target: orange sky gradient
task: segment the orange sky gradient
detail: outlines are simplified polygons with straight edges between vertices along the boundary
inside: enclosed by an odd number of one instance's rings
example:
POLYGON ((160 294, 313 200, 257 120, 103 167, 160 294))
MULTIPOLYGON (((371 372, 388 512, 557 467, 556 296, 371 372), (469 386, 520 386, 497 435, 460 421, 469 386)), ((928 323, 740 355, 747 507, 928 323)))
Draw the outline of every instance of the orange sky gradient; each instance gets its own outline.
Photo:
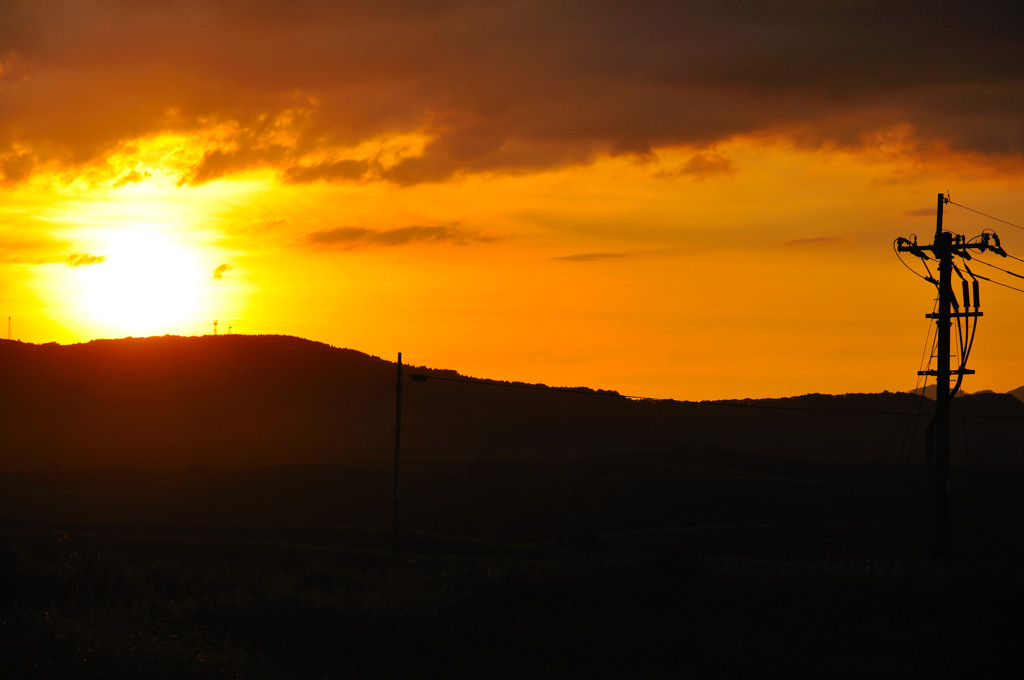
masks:
MULTIPOLYGON (((891 246, 897 235, 932 240, 937 195, 1024 226, 1024 42, 1018 27, 967 2, 944 3, 938 13, 928 3, 795 1, 755 7, 729 2, 333 2, 56 0, 6 3, 0 11, 0 315, 11 317, 13 338, 36 343, 147 335, 223 332, 294 335, 474 376, 619 390, 624 394, 689 400, 911 389, 917 382, 935 290, 899 264, 891 246)), ((982 317, 964 389, 1005 391, 1024 385, 1024 293, 982 281, 982 317)), ((994 228, 1009 254, 1024 258, 1024 230, 948 204, 945 227, 969 237, 994 228)), ((1024 290, 1024 279, 977 266, 975 272, 1024 290)), ((1021 274, 1024 264, 988 255, 985 260, 1021 274)))

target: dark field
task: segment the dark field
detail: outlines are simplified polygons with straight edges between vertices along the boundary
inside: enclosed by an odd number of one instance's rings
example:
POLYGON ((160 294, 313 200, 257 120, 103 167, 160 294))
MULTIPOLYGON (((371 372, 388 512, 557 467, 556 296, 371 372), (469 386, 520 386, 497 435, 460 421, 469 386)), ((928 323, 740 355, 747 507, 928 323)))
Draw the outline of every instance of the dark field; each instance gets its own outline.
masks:
POLYGON ((308 678, 341 677, 985 677, 1014 667, 1016 623, 1024 597, 1019 473, 960 473, 953 478, 954 555, 946 566, 921 565, 920 470, 898 466, 846 466, 756 457, 703 457, 664 453, 545 462, 408 457, 402 467, 401 560, 391 560, 391 463, 384 458, 342 464, 277 466, 240 470, 104 470, 0 474, 0 603, 3 613, 0 649, 6 677, 173 678, 185 677, 308 678))

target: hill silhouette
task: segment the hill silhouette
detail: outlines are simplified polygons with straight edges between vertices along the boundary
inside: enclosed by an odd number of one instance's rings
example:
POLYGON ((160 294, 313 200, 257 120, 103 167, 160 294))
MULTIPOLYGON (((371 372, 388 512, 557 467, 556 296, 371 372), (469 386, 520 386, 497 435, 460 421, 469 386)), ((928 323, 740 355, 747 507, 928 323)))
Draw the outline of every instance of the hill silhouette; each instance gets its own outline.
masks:
MULTIPOLYGON (((290 336, 227 336, 126 338, 63 346, 0 341, 0 444, 0 471, 106 467, 182 469, 199 466, 221 469, 317 462, 334 462, 386 456, 393 443, 395 363, 362 353, 290 336)), ((427 377, 404 390, 403 444, 410 456, 462 458, 569 459, 599 455, 660 452, 679 463, 762 465, 771 458, 833 463, 887 463, 920 459, 924 427, 933 408, 932 401, 906 393, 807 395, 792 398, 703 402, 629 399, 611 392, 468 379, 451 370, 406 366, 406 373, 427 377)), ((970 454, 975 463, 991 466, 1019 465, 1019 443, 1024 440, 1024 404, 1011 396, 987 393, 959 398, 952 414, 976 422, 966 440, 959 424, 954 422, 954 459, 970 454)))
POLYGON ((936 668, 990 675, 1016 648, 1010 631, 1020 603, 1020 463, 1024 404, 1010 395, 978 394, 955 400, 952 410, 951 538, 953 565, 977 570, 907 571, 921 553, 923 432, 934 404, 920 395, 892 393, 702 402, 631 400, 615 393, 471 379, 450 370, 405 367, 400 514, 394 515, 392 454, 395 405, 393 362, 288 336, 232 336, 132 338, 65 346, 0 342, 0 602, 6 621, 0 652, 14 677, 305 677, 423 675, 423 659, 454 674, 573 675, 737 677, 769 668, 797 677, 834 673, 835 667, 878 670, 880 658, 901 673, 927 651, 936 668))

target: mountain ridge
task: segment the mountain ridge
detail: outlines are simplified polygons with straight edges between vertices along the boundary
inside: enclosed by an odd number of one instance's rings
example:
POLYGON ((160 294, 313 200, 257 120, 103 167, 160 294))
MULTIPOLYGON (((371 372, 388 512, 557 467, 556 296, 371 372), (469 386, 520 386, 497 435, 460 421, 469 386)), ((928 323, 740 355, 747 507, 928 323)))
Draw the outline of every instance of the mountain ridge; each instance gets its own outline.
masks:
MULTIPOLYGON (((229 468, 345 460, 388 455, 393 444, 395 363, 357 351, 290 336, 220 336, 128 338, 67 345, 0 342, 0 471, 76 467, 137 467, 180 468, 199 465, 229 468)), ((897 462, 919 458, 930 401, 901 392, 706 401, 632 400, 613 392, 581 387, 560 388, 466 377, 451 369, 405 366, 405 372, 424 377, 403 389, 403 445, 410 455, 442 457, 569 458, 640 451, 687 453, 727 452, 825 462, 897 462), (906 443, 896 446, 892 432, 907 429, 906 443)), ((988 394, 964 396, 965 413, 994 417, 970 439, 971 455, 992 465, 1018 464, 1009 451, 1019 450, 1024 404, 1014 396, 988 394)))

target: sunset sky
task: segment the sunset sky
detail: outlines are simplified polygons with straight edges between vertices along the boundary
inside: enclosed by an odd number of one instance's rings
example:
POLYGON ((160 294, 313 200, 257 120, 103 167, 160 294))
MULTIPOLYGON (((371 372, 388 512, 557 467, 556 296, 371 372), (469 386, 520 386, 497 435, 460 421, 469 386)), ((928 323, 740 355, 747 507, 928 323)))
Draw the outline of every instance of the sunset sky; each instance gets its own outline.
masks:
MULTIPOLYGON (((933 237, 937 194, 1016 225, 1024 225, 1024 32, 997 3, 799 0, 778 2, 526 1, 5 0, 0 6, 0 313, 22 341, 72 343, 94 338, 214 332, 295 335, 380 356, 482 377, 612 389, 631 395, 701 399, 910 389, 916 382, 936 290, 901 265, 891 247, 896 236, 933 237)), ((1024 293, 982 281, 982 318, 964 389, 1005 391, 1024 385, 1024 293)), ((948 204, 945 226, 969 237, 994 228, 1008 253, 1024 259, 1024 230, 948 204)), ((978 265, 973 271, 1024 290, 1024 279, 978 265)), ((1024 275, 1024 262, 988 256, 982 259, 1024 275)))

